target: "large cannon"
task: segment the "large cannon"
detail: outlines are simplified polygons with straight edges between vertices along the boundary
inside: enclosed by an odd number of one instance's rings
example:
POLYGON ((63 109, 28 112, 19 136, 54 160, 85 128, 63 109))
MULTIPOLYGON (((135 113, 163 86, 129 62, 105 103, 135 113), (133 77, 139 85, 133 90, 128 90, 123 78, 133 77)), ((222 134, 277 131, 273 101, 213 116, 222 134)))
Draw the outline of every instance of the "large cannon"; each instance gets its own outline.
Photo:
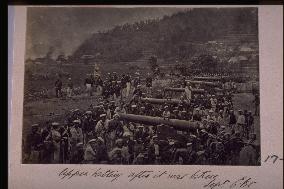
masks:
MULTIPOLYGON (((172 88, 168 87, 164 89, 164 91, 168 91, 179 92, 185 92, 185 88, 172 88)), ((190 89, 192 93, 205 93, 205 90, 203 89, 190 89)))
POLYGON ((219 81, 223 78, 221 77, 195 77, 192 79, 196 80, 203 81, 219 81))
POLYGON ((150 98, 141 98, 141 101, 144 102, 148 102, 154 104, 166 104, 164 103, 171 104, 176 104, 185 103, 189 103, 189 102, 178 100, 180 99, 166 99, 150 98))
MULTIPOLYGON (((185 89, 183 88, 165 88, 164 91, 168 91, 179 92, 185 92, 185 89)), ((204 89, 191 89, 191 92, 195 94, 204 94, 206 90, 204 89)), ((224 90, 220 88, 214 87, 215 88, 211 88, 210 91, 218 93, 216 92, 219 92, 220 93, 224 91, 224 90)))
POLYGON ((160 117, 156 117, 140 115, 130 114, 118 113, 120 120, 124 120, 132 122, 141 123, 147 125, 160 125, 162 124, 170 126, 176 129, 177 130, 181 130, 192 131, 197 129, 198 127, 198 123, 184 120, 172 119, 165 119, 160 117))
POLYGON ((220 83, 215 82, 203 81, 189 80, 187 80, 185 81, 191 84, 205 85, 206 86, 216 87, 220 86, 220 83))

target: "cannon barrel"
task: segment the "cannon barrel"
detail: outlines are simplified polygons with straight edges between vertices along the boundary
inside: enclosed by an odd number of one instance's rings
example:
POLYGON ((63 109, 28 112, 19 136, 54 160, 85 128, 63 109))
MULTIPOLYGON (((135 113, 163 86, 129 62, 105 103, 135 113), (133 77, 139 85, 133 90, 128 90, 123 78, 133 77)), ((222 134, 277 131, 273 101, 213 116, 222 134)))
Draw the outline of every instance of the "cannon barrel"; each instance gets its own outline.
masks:
POLYGON ((177 99, 165 99, 149 98, 141 98, 141 101, 144 102, 148 102, 154 104, 162 104, 166 103, 171 104, 178 104, 182 102, 181 100, 177 99))
POLYGON ((220 86, 220 84, 215 82, 203 81, 190 80, 186 80, 186 82, 193 84, 197 84, 211 86, 213 87, 220 86))
MULTIPOLYGON (((163 90, 168 91, 181 92, 185 92, 185 89, 183 88, 172 88, 168 87, 163 90)), ((191 92, 196 93, 203 93, 206 91, 203 89, 191 89, 191 92)))
POLYGON ((128 114, 122 113, 118 113, 120 121, 121 120, 125 120, 127 121, 151 125, 160 125, 162 124, 170 126, 178 130, 195 130, 199 127, 198 126, 197 122, 193 122, 184 120, 172 119, 166 119, 159 117, 146 116, 142 115, 128 114))
POLYGON ((192 79, 196 80, 200 80, 205 81, 203 80, 210 81, 218 81, 222 79, 221 77, 195 77, 192 79))

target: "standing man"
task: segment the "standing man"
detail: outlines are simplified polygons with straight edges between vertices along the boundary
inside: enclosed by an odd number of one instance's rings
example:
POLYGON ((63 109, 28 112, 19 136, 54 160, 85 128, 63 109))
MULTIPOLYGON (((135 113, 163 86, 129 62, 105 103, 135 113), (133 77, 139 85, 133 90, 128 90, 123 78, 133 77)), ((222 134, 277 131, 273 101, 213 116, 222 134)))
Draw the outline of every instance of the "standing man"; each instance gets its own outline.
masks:
POLYGON ((83 133, 83 138, 84 144, 88 144, 86 143, 93 137, 94 125, 95 124, 94 121, 92 117, 92 112, 90 111, 86 111, 85 116, 83 123, 82 131, 83 133))
POLYGON ((71 149, 72 155, 71 153, 71 157, 75 151, 76 147, 78 143, 82 143, 83 145, 83 134, 82 130, 79 126, 80 122, 79 120, 74 120, 73 123, 74 126, 70 128, 70 132, 71 136, 70 139, 71 149))
POLYGON ((254 118, 251 111, 248 111, 248 115, 247 122, 248 125, 247 125, 249 133, 254 133, 254 118))
POLYGON ((233 110, 230 110, 229 113, 229 127, 232 129, 234 129, 234 127, 236 123, 237 119, 236 121, 236 117, 233 110))
POLYGON ((259 116, 259 106, 260 102, 259 95, 256 93, 254 96, 255 98, 253 102, 255 106, 255 111, 254 115, 257 116, 259 116))
POLYGON ((32 162, 33 163, 39 163, 40 159, 40 151, 42 144, 42 139, 40 134, 39 133, 39 125, 37 124, 33 124, 32 126, 31 135, 30 133, 27 137, 26 144, 25 152, 26 151, 27 156, 26 160, 28 160, 32 162))
POLYGON ((105 139, 105 135, 106 131, 108 128, 108 120, 106 118, 106 114, 102 114, 100 115, 100 119, 97 123, 95 127, 95 128, 96 137, 103 137, 101 138, 105 139))
POLYGON ((53 159, 52 163, 58 164, 60 162, 60 158, 61 144, 60 146, 61 142, 61 135, 59 131, 59 125, 60 127, 59 123, 55 122, 52 123, 51 136, 52 140, 54 149, 53 154, 53 159))
POLYGON ((151 94, 152 82, 152 76, 151 78, 150 73, 147 73, 146 83, 147 93, 148 95, 151 94))
POLYGON ((68 79, 67 87, 68 85, 67 91, 67 95, 68 97, 72 97, 73 89, 73 83, 71 78, 68 79))
POLYGON ((131 83, 131 79, 129 74, 128 73, 125 77, 126 87, 126 97, 128 97, 130 93, 131 83))
POLYGON ((126 83, 126 77, 124 73, 121 78, 121 84, 120 82, 121 90, 121 100, 125 97, 126 97, 127 84, 126 83))
POLYGON ((58 98, 62 96, 61 89, 62 91, 62 84, 61 75, 58 75, 58 77, 55 83, 55 89, 56 97, 58 98))
POLYGON ((243 132, 243 128, 244 128, 246 123, 245 118, 244 112, 241 110, 238 111, 239 115, 237 119, 237 129, 239 133, 242 129, 242 134, 245 134, 243 132))
POLYGON ((92 92, 93 80, 91 76, 91 75, 85 79, 85 83, 84 84, 86 87, 87 94, 88 92, 90 96, 92 96, 92 92))

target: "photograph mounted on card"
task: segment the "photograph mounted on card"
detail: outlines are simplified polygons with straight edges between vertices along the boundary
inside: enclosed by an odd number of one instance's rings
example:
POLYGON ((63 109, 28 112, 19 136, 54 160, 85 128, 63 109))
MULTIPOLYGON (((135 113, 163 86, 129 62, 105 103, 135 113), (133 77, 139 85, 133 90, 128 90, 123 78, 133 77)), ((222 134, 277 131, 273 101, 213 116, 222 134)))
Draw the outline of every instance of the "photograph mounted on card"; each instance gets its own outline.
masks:
POLYGON ((283 187, 283 89, 283 24, 282 20, 283 10, 277 6, 22 6, 14 7, 13 50, 12 83, 11 122, 9 126, 9 178, 10 188, 119 188, 153 188, 157 189, 186 188, 200 188, 206 189, 231 188, 279 189, 283 187))
POLYGON ((125 8, 71 7, 32 7, 27 9, 27 21, 24 93, 22 162, 26 164, 74 164, 173 165, 177 164, 194 165, 260 165, 259 74, 258 8, 173 8, 163 7, 125 8))

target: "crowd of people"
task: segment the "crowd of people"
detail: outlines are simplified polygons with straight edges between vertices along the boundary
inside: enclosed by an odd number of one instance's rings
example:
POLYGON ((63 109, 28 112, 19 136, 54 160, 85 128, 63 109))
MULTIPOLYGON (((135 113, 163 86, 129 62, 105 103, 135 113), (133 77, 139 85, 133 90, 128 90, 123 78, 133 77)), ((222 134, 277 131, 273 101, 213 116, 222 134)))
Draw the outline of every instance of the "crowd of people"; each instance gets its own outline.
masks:
MULTIPOLYGON (((257 108, 259 104, 259 98, 256 92, 254 102, 256 111, 253 116, 252 109, 235 111, 233 101, 234 89, 227 82, 221 93, 217 93, 213 90, 195 94, 188 95, 187 91, 177 94, 178 102, 172 104, 171 99, 164 91, 154 91, 152 87, 153 78, 148 74, 143 82, 139 74, 132 78, 129 73, 120 76, 116 73, 108 73, 104 80, 98 75, 87 77, 84 84, 89 95, 97 95, 97 102, 85 110, 75 109, 62 118, 62 122, 48 121, 31 125, 31 131, 24 140, 24 163, 37 163, 104 164, 161 164, 214 165, 260 165, 260 148, 255 129, 255 116, 259 116, 257 108), (153 124, 131 121, 121 118, 121 114, 132 114, 153 117, 160 117, 166 120, 176 119, 196 123, 196 129, 180 130, 165 124, 153 124), (168 99, 162 103, 154 104, 146 97, 168 99)), ((180 78, 175 86, 190 89, 194 87, 185 82, 185 78, 180 78)), ((59 77, 55 84, 57 98, 60 97, 60 87, 62 87, 62 82, 59 77)), ((68 85, 69 89, 68 96, 72 96, 72 82, 70 78, 68 85)))

